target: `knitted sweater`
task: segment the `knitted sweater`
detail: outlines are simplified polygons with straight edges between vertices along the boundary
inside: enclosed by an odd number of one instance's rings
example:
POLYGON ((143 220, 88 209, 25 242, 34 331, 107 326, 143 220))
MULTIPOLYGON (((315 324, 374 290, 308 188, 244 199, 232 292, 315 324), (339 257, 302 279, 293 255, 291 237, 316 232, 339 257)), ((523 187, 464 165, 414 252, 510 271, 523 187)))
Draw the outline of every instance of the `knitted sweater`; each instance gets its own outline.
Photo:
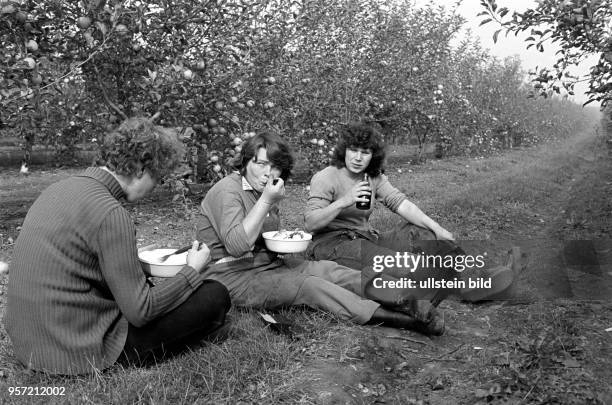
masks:
MULTIPOLYGON (((369 179, 372 190, 372 203, 369 210, 356 209, 355 205, 342 209, 338 215, 323 229, 316 232, 318 234, 340 230, 353 230, 367 232, 373 231, 368 221, 374 209, 374 201, 378 201, 395 213, 401 204, 406 198, 405 194, 392 186, 385 175, 381 175, 369 179)), ((348 192, 360 180, 353 180, 343 173, 341 169, 334 166, 329 166, 314 175, 311 180, 310 190, 305 217, 312 211, 326 207, 348 192)))
POLYGON ((177 307, 202 283, 201 275, 187 265, 176 276, 154 287, 149 285, 138 261, 134 225, 128 213, 118 201, 125 196, 121 186, 111 174, 99 168, 89 168, 85 173, 59 182, 46 189, 32 205, 26 217, 16 243, 8 284, 8 304, 4 323, 13 344, 15 356, 24 364, 36 370, 64 374, 80 374, 107 367, 115 362, 124 347, 129 323, 141 326, 177 307))

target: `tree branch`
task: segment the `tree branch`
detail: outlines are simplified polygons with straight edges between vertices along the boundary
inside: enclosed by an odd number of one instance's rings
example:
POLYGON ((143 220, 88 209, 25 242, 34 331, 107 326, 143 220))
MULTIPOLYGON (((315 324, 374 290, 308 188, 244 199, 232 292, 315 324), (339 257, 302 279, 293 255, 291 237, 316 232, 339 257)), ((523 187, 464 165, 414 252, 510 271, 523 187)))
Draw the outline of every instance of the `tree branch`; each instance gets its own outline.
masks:
POLYGON ((100 73, 97 67, 98 66, 93 65, 94 69, 96 73, 96 78, 101 90, 103 96, 107 104, 125 120, 128 118, 126 114, 120 109, 119 110, 118 106, 111 101, 107 94, 104 86, 100 78, 100 73))

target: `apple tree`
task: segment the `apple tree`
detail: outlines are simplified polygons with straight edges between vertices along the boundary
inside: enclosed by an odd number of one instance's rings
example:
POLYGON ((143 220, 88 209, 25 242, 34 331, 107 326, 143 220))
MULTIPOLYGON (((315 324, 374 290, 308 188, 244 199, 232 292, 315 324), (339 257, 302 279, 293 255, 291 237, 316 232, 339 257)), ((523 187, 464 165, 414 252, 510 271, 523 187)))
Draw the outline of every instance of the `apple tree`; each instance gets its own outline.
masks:
POLYGON ((599 57, 598 61, 592 66, 588 77, 589 87, 587 92, 588 100, 586 104, 597 101, 604 106, 612 100, 612 3, 608 0, 540 0, 535 7, 529 8, 522 12, 512 11, 505 7, 498 7, 496 0, 480 0, 484 11, 479 14, 486 17, 481 24, 485 24, 494 21, 502 26, 493 36, 496 41, 500 32, 510 33, 529 32, 530 36, 526 38, 527 48, 534 47, 542 52, 545 45, 555 44, 559 49, 556 54, 560 57, 551 68, 545 68, 533 73, 534 90, 541 95, 548 96, 553 92, 558 94, 563 89, 572 96, 575 83, 582 79, 569 74, 568 67, 581 63, 587 56, 594 55, 599 57))

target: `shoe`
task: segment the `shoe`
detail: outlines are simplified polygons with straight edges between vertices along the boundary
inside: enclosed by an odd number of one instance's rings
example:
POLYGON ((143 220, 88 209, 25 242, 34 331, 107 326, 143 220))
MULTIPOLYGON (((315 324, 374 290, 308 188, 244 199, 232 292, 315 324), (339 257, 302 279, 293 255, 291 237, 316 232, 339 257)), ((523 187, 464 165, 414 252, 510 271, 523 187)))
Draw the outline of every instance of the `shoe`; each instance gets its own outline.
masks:
POLYGON ((425 300, 421 300, 413 298, 406 298, 393 306, 389 309, 409 315, 420 321, 425 323, 429 322, 432 318, 432 313, 436 312, 435 306, 429 301, 425 300))
POLYGON ((445 322, 443 314, 440 315, 436 310, 436 316, 431 319, 427 326, 427 330, 430 335, 436 336, 440 336, 444 334, 445 330, 445 322))
POLYGON ((413 330, 426 335, 441 336, 444 332, 445 328, 444 319, 436 313, 428 322, 422 322, 405 313, 389 310, 382 307, 379 307, 374 313, 367 324, 376 324, 390 327, 413 330))
POLYGON ((460 290, 460 295, 463 300, 470 302, 484 301, 492 298, 507 290, 519 276, 526 266, 524 258, 519 247, 514 247, 508 251, 508 259, 506 265, 486 269, 486 268, 471 270, 467 273, 462 273, 462 279, 468 285, 468 279, 491 279, 491 288, 479 288, 466 286, 460 290))
POLYGON ((434 295, 431 299, 430 302, 433 307, 438 307, 440 303, 450 295, 452 295, 453 291, 454 290, 448 289, 443 289, 441 288, 436 291, 434 295))

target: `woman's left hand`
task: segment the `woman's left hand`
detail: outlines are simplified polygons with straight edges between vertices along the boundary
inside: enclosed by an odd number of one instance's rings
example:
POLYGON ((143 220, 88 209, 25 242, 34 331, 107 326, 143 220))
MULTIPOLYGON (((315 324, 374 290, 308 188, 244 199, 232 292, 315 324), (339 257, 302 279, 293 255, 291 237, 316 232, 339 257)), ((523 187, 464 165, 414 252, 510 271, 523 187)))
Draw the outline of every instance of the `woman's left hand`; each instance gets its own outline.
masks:
POLYGON ((452 233, 441 227, 438 228, 434 230, 435 237, 439 240, 449 240, 454 241, 454 237, 452 233))

